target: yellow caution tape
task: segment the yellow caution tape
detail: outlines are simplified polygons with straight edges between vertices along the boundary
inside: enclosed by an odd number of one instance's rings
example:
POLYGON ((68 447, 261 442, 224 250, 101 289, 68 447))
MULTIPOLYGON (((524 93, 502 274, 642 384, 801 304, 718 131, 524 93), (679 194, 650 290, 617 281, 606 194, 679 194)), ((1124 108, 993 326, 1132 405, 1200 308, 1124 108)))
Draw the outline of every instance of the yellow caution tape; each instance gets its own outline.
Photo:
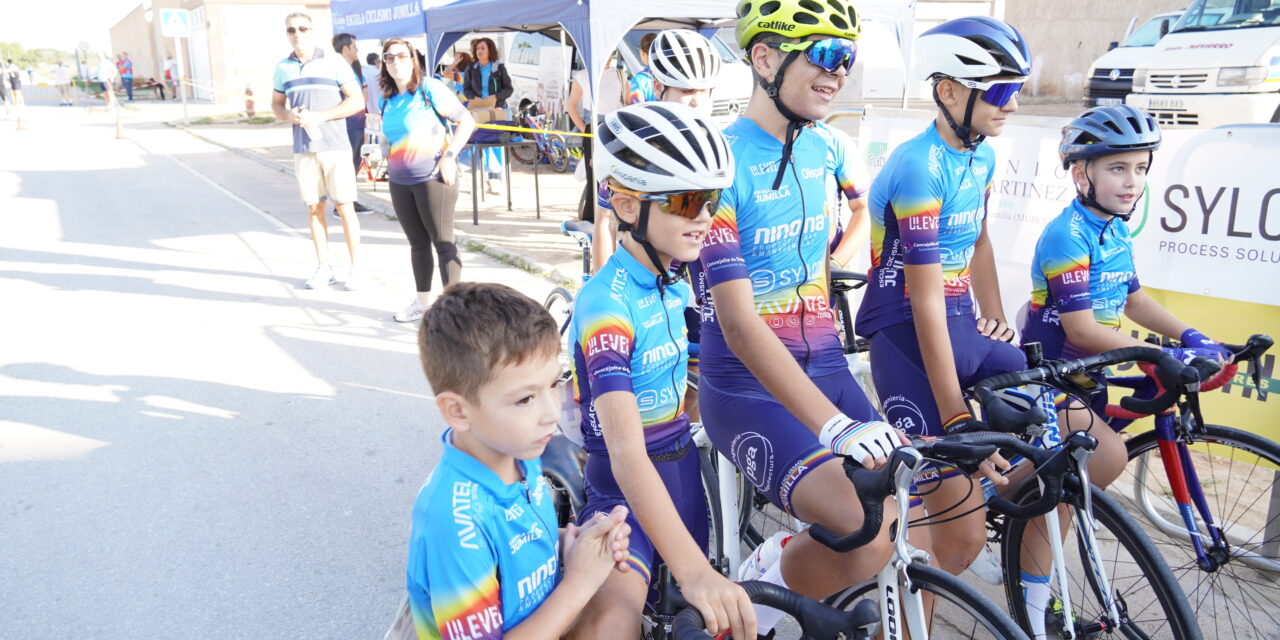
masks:
POLYGON ((583 137, 593 137, 593 135, 585 133, 561 131, 545 130, 521 127, 484 123, 482 124, 477 124, 476 128, 499 130, 519 132, 555 134, 583 137))

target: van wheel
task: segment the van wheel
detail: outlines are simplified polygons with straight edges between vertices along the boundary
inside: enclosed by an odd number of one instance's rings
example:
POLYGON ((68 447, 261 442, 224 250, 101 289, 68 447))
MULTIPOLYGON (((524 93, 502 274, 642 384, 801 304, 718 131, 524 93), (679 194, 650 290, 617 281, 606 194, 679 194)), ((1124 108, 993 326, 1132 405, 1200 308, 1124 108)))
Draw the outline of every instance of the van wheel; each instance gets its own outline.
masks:
POLYGON ((1280 123, 1280 107, 1279 105, 1271 118, 1270 123, 1280 123))

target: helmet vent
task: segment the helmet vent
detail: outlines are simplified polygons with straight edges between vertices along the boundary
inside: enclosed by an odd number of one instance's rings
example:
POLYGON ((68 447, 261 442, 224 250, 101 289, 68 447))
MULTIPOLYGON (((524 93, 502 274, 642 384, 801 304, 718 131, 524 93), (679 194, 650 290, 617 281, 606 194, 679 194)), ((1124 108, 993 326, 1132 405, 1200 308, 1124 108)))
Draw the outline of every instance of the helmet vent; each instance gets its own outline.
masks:
POLYGON ((737 17, 741 19, 748 15, 751 11, 753 6, 751 2, 747 2, 740 5, 737 17))
POLYGON ((778 11, 781 6, 781 2, 775 0, 771 0, 761 5, 759 12, 762 17, 767 17, 778 11))
POLYGON ((805 12, 797 12, 794 16, 794 22, 801 24, 814 25, 819 24, 819 19, 812 14, 805 12))
POLYGON ((1134 132, 1141 133, 1142 129, 1138 121, 1134 117, 1130 116, 1126 118, 1134 132))
POLYGON ((817 13, 822 13, 826 11, 819 3, 812 0, 799 0, 798 5, 805 10, 817 13))
POLYGON ((832 24, 841 30, 845 30, 849 29, 849 25, 841 16, 837 14, 832 14, 829 18, 832 24))
POLYGON ((961 55, 957 55, 957 58, 964 64, 970 66, 978 66, 984 64, 981 61, 961 55))
POLYGON ((1115 122, 1110 120, 1106 120, 1103 124, 1113 131, 1117 134, 1123 134, 1119 127, 1115 122))

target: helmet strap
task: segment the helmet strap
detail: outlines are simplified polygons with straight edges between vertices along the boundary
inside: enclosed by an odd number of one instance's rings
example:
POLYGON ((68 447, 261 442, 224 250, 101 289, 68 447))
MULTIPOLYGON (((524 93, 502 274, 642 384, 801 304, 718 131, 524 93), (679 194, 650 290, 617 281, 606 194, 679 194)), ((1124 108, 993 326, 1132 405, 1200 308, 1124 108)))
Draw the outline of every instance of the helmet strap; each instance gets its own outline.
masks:
POLYGON ((652 202, 647 200, 642 200, 639 214, 636 224, 632 225, 620 220, 619 225, 619 231, 629 231, 632 237, 641 247, 657 271, 657 286, 661 290, 678 282, 678 278, 671 273, 669 265, 663 265, 655 247, 648 241, 646 236, 650 210, 652 202))
POLYGON ((800 129, 811 124, 811 121, 798 115, 785 104, 781 96, 781 87, 786 70, 800 55, 801 51, 790 51, 783 59, 772 82, 760 77, 758 83, 770 98, 777 109, 788 120, 783 151, 772 188, 776 190, 780 188, 784 169, 790 162, 794 144, 800 129))
POLYGON ((934 100, 945 120, 966 149, 973 149, 985 139, 984 135, 973 136, 972 124, 971 120, 979 93, 977 89, 971 90, 966 107, 963 124, 958 126, 939 96, 936 82, 932 92, 934 100))
POLYGON ((1084 172, 1088 186, 1087 193, 1081 193, 1077 190, 1078 200, 1084 205, 1098 210, 1110 216, 1100 232, 1098 238, 1100 245, 1105 245, 1105 234, 1111 223, 1117 218, 1127 223, 1137 206, 1136 200, 1130 211, 1123 213, 1114 212, 1102 206, 1096 199, 1096 189, 1089 174, 1088 169, 1092 159, 1085 159, 1084 172))

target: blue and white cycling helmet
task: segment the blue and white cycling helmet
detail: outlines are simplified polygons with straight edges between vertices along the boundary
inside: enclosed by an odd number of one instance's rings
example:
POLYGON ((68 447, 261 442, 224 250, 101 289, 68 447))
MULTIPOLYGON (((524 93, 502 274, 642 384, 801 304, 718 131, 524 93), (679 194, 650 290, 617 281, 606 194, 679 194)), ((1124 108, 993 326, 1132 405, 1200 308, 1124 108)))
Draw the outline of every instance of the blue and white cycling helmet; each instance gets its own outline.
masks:
POLYGON ((1152 116, 1135 107, 1123 104, 1089 109, 1062 128, 1062 139, 1058 150, 1065 170, 1075 160, 1087 160, 1128 151, 1145 150, 1152 152, 1160 146, 1162 138, 1158 123, 1152 116))
POLYGON ((684 29, 671 29, 660 32, 649 47, 650 67, 654 77, 665 87, 693 90, 709 90, 714 88, 721 66, 721 58, 709 40, 695 31, 684 29))
MULTIPOLYGON (((1096 200, 1096 190, 1087 172, 1087 163, 1093 159, 1130 151, 1148 151, 1148 169, 1153 159, 1153 151, 1159 148, 1162 138, 1158 123, 1153 117, 1140 109, 1129 105, 1115 105, 1089 109, 1066 125, 1062 131, 1063 136, 1059 148, 1059 153, 1064 170, 1068 168, 1074 160, 1086 160, 1085 178, 1088 184, 1088 192, 1078 194, 1078 198, 1083 204, 1108 213, 1123 220, 1128 220, 1140 201, 1136 199, 1129 212, 1110 211, 1096 200)), ((1100 243, 1105 243, 1104 236, 1100 234, 1100 243)))
POLYGON ((917 72, 922 79, 935 81, 933 98, 948 124, 967 148, 975 148, 985 136, 973 136, 972 117, 977 99, 982 96, 985 101, 1001 108, 1018 93, 1031 70, 1031 54, 1026 41, 1016 29, 1002 21, 987 17, 966 17, 947 21, 921 34, 916 42, 917 72), (971 89, 962 124, 958 125, 938 96, 936 81, 941 78, 950 78, 971 89), (985 78, 1000 77, 1000 82, 981 82, 985 78))

